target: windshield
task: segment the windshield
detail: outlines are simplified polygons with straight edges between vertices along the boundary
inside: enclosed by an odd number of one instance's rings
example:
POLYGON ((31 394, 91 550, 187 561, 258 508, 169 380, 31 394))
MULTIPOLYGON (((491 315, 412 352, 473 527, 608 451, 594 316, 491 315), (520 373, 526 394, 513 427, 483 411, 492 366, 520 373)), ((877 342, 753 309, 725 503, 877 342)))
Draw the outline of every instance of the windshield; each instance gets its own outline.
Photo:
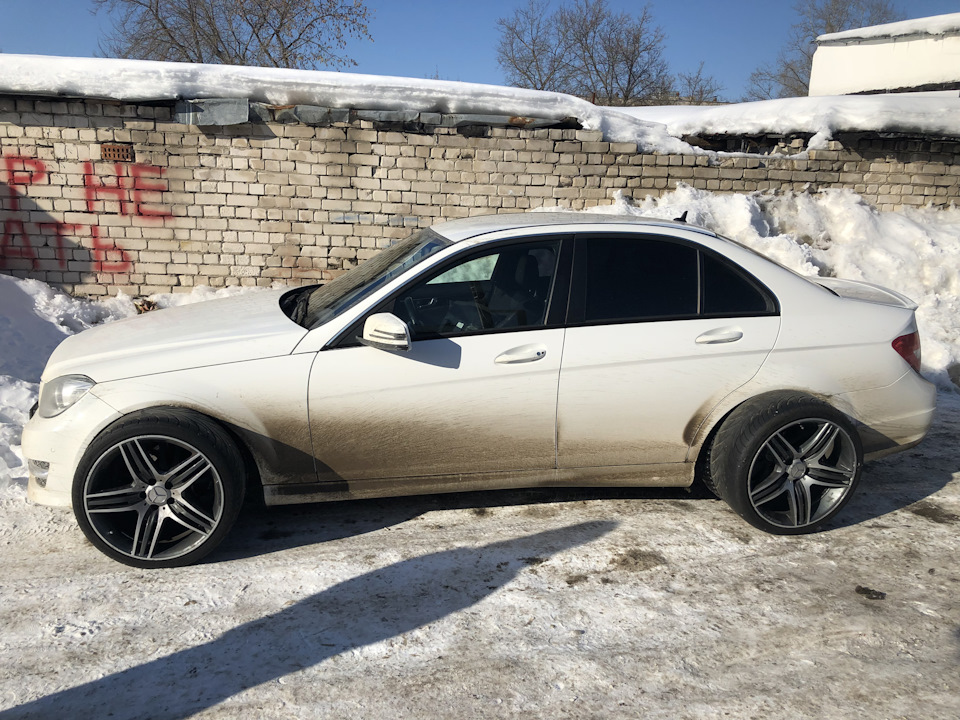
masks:
POLYGON ((406 239, 396 243, 354 268, 312 291, 307 302, 307 310, 303 325, 311 330, 327 322, 349 309, 405 271, 452 243, 428 228, 417 232, 406 239))

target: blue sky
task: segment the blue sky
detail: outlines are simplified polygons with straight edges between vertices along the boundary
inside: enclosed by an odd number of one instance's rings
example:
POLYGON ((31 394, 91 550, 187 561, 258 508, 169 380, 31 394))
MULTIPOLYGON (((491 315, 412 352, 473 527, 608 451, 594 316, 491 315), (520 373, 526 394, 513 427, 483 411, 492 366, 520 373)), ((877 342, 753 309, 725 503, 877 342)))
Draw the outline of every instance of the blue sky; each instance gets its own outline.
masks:
MULTIPOLYGON (((456 0, 366 0, 377 16, 369 28, 374 41, 353 41, 348 50, 357 62, 356 72, 426 78, 437 74, 443 79, 502 84, 502 74, 496 63, 497 18, 509 15, 527 0, 484 0, 476 3, 456 0)), ((734 100, 742 95, 749 75, 760 63, 774 59, 793 22, 792 0, 652 0, 653 15, 666 34, 666 53, 672 72, 694 71, 702 59, 706 68, 724 87, 723 95, 734 100)), ((89 0, 0 0, 0 49, 4 52, 55 55, 91 56, 95 53, 100 30, 108 24, 107 17, 91 15, 89 0)), ((960 0, 900 0, 896 3, 908 18, 960 11, 960 0)), ((629 12, 642 7, 642 0, 609 0, 612 7, 629 12)))

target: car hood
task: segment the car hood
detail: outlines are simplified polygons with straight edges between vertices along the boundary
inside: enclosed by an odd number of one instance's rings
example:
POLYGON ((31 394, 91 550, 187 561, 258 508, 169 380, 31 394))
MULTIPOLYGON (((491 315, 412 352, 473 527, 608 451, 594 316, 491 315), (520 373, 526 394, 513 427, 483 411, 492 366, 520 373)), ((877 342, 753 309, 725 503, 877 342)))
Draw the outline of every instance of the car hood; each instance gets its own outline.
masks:
POLYGON ((65 374, 84 374, 97 382, 289 354, 307 331, 289 319, 279 308, 279 298, 287 290, 272 290, 160 310, 89 329, 68 338, 56 348, 48 361, 42 377, 43 382, 65 374))

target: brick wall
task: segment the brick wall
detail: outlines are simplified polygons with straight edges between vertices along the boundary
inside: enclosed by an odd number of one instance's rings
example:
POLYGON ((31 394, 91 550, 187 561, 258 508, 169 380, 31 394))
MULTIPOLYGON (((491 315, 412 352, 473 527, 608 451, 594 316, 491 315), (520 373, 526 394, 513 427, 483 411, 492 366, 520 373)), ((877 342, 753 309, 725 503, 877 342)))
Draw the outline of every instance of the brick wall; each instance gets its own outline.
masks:
POLYGON ((849 136, 803 158, 640 154, 633 143, 605 143, 599 133, 581 130, 490 128, 463 133, 454 128, 436 127, 427 132, 403 132, 375 127, 371 121, 315 126, 299 123, 260 122, 212 129, 174 123, 171 106, 13 97, 0 98, 0 272, 40 279, 81 294, 166 292, 195 286, 295 284, 319 282, 375 253, 392 240, 443 219, 550 206, 578 209, 611 203, 616 189, 638 197, 669 192, 680 182, 718 192, 778 191, 849 187, 884 211, 911 205, 950 205, 960 195, 960 143, 917 139, 884 139, 849 136), (132 160, 104 160, 116 144, 134 152, 132 160))

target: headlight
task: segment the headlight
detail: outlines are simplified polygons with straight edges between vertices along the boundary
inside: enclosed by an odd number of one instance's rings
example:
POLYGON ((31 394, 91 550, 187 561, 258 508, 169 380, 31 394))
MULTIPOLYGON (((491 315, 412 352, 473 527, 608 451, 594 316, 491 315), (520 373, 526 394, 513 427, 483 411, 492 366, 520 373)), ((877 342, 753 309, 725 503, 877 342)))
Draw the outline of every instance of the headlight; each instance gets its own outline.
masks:
POLYGON ((51 418, 61 413, 70 407, 83 397, 96 383, 88 377, 80 375, 68 375, 59 377, 43 385, 40 392, 39 409, 40 416, 44 418, 51 418))

